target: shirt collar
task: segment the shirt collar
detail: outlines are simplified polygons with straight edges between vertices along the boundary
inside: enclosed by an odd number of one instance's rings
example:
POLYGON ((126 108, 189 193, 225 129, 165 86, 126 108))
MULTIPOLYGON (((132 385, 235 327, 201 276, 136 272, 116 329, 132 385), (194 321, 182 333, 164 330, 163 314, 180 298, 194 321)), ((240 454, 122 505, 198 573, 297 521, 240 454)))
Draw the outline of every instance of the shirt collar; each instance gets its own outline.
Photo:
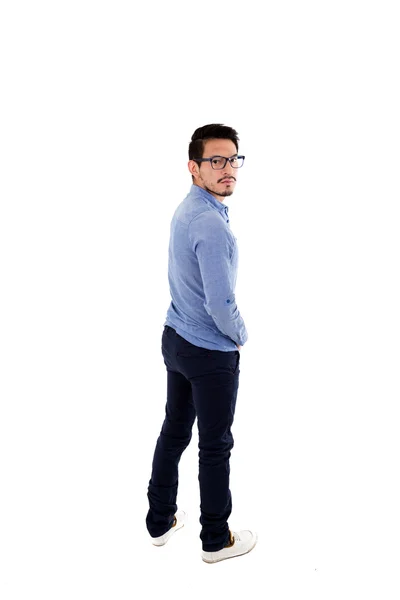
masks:
POLYGON ((229 207, 225 205, 221 202, 216 199, 213 195, 203 188, 193 183, 190 190, 190 194, 202 198, 209 203, 219 210, 221 213, 225 213, 226 217, 228 217, 228 213, 229 207))

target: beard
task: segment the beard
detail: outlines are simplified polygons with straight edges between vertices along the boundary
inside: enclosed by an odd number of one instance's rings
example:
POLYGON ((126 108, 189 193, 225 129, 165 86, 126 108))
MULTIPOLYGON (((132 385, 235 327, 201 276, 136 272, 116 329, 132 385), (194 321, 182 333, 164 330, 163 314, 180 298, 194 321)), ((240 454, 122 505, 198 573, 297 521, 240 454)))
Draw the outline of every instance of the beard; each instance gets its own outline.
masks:
POLYGON ((224 189, 223 191, 219 191, 215 189, 209 188, 205 182, 203 181, 205 188, 208 192, 215 194, 222 197, 228 197, 232 195, 234 190, 232 189, 224 189))
POLYGON ((233 190, 225 190, 224 192, 220 192, 214 191, 214 193, 222 197, 227 197, 233 194, 233 190))

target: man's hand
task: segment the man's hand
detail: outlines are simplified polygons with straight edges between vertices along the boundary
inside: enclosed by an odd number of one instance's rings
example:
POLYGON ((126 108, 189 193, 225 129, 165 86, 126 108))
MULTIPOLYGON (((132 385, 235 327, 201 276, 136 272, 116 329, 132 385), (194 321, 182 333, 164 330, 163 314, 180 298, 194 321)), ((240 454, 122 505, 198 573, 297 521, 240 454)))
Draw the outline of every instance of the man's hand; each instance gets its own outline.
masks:
POLYGON ((241 346, 237 344, 236 344, 239 351, 240 351, 240 350, 242 346, 241 346))

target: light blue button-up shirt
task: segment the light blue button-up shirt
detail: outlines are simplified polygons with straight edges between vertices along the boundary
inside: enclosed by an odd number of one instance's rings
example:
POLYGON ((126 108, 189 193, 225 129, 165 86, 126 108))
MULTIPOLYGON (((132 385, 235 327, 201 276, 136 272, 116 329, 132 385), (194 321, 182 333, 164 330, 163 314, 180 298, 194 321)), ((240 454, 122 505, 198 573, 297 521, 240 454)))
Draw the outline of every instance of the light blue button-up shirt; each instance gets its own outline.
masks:
POLYGON ((177 207, 173 216, 170 227, 168 274, 171 298, 164 325, 168 325, 176 330, 178 334, 194 345, 213 350, 229 351, 237 350, 236 344, 243 346, 249 337, 246 328, 235 301, 235 292, 238 264, 238 252, 237 241, 230 229, 227 207, 206 190, 192 183, 189 194, 177 207))

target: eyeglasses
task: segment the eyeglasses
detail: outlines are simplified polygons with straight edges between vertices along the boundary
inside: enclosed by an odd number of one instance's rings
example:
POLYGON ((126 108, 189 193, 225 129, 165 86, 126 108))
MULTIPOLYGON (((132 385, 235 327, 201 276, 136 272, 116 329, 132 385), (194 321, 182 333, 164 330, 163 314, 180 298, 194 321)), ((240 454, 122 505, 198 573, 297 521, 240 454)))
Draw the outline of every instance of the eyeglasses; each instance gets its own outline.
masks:
POLYGON ((227 162, 229 159, 230 165, 234 168, 238 168, 242 167, 244 162, 245 156, 241 155, 228 158, 216 155, 209 158, 193 159, 194 161, 199 162, 204 162, 209 161, 213 169, 218 170, 225 168, 227 162))

